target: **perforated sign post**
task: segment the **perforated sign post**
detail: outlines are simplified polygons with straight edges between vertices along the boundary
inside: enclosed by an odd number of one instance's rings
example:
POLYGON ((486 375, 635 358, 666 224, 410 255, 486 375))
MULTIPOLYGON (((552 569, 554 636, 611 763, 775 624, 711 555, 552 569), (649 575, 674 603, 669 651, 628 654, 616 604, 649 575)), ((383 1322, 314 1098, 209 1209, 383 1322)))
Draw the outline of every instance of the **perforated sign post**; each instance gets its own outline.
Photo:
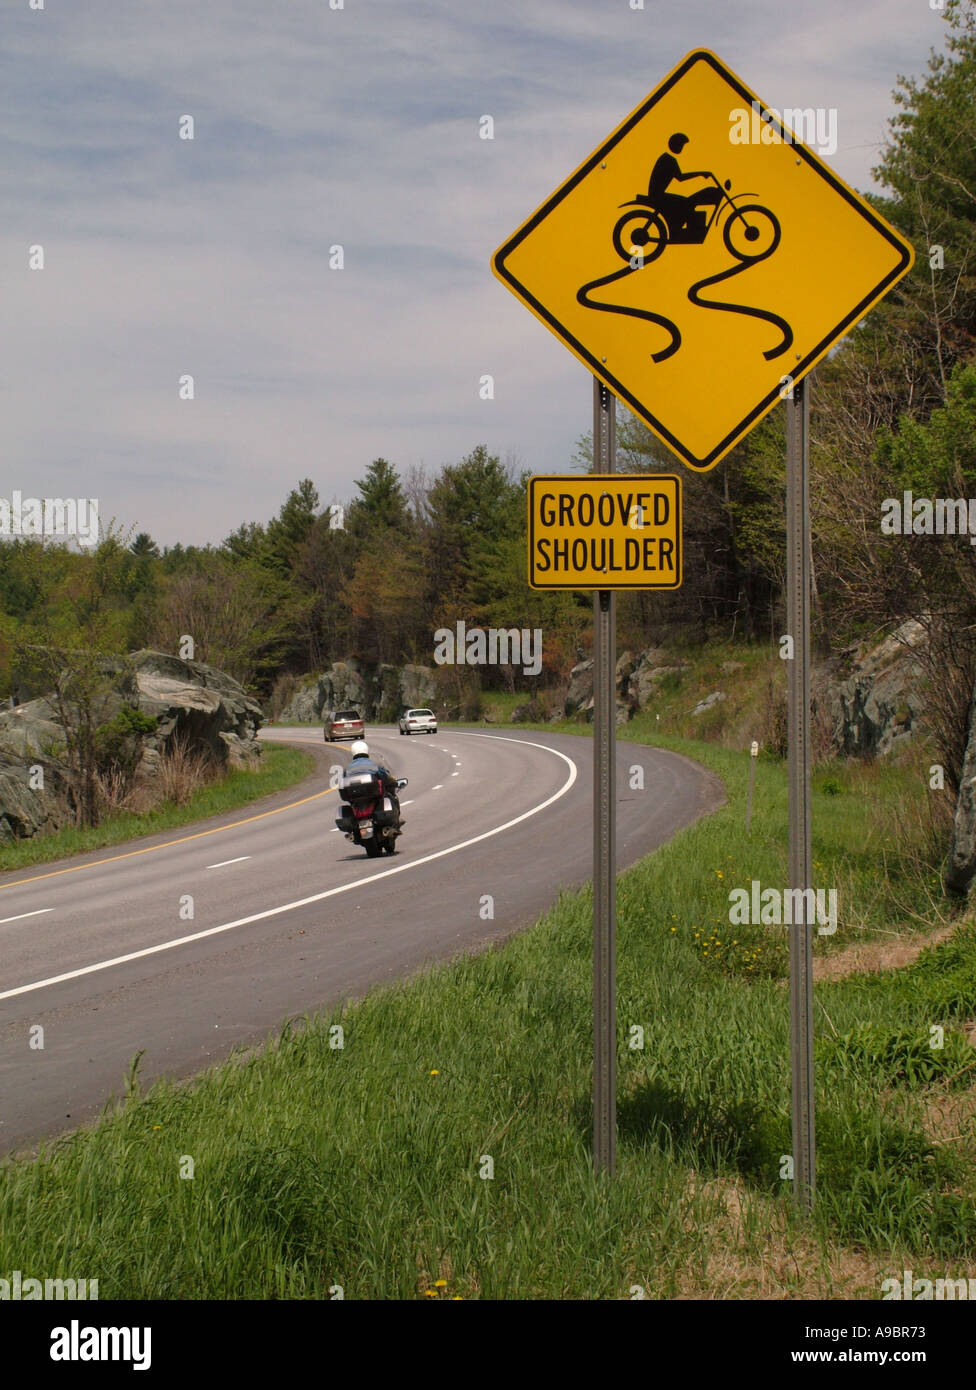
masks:
MULTIPOLYGON (((492 257, 493 272, 594 375, 594 474, 614 473, 615 398, 622 400, 691 470, 712 469, 781 399, 787 402, 787 614, 795 652, 789 666, 790 887, 810 888, 809 608, 810 556, 806 375, 912 267, 913 247, 823 161, 711 51, 690 52, 507 240, 492 257)), ((613 588, 595 594, 595 849, 594 882, 596 1043, 594 1154, 597 1169, 614 1168, 613 1063, 612 1005, 613 875, 612 779, 615 634, 613 588)), ((812 922, 802 922, 791 935, 791 1004, 794 1194, 801 1207, 811 1208, 814 1190, 812 922)), ((552 585, 537 565, 535 587, 589 587, 584 583, 552 585)))

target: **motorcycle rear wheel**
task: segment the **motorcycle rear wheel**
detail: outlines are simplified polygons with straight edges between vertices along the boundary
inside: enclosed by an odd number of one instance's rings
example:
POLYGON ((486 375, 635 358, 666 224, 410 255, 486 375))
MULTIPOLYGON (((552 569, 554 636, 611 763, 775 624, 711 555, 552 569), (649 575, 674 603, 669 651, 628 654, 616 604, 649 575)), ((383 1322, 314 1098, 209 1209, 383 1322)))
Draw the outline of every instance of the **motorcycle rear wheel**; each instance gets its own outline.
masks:
POLYGON ((362 842, 368 857, 372 858, 379 857, 382 852, 382 846, 379 840, 374 836, 362 842))

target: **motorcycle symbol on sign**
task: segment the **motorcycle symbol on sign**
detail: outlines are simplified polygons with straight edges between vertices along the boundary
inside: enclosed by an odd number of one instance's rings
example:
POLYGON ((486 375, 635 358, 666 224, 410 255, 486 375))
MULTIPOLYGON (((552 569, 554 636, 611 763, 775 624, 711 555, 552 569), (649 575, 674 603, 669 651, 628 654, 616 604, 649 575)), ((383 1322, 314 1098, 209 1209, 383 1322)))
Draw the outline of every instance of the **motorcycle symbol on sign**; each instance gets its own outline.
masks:
POLYGON ((758 203, 740 204, 743 199, 757 196, 753 193, 731 194, 731 180, 722 183, 712 171, 682 172, 675 157, 688 142, 688 137, 676 132, 668 142, 669 153, 660 155, 654 166, 646 195, 639 194, 619 207, 625 209, 612 230, 613 251, 626 263, 624 268, 586 283, 577 293, 577 301, 587 308, 646 319, 662 327, 670 336, 670 344, 652 355, 652 361, 662 362, 677 352, 682 342, 679 328, 671 319, 650 310, 598 302, 591 297, 592 292, 636 272, 658 260, 669 245, 702 245, 715 225, 721 220, 723 244, 737 264, 693 284, 687 292, 688 301, 697 307, 746 315, 767 321, 780 329, 781 341, 762 355, 770 361, 790 349, 794 333, 785 319, 771 312, 744 305, 711 301, 701 297, 702 290, 738 275, 770 257, 780 244, 781 228, 774 212, 758 203), (686 197, 672 191, 676 182, 705 178, 714 184, 686 197))

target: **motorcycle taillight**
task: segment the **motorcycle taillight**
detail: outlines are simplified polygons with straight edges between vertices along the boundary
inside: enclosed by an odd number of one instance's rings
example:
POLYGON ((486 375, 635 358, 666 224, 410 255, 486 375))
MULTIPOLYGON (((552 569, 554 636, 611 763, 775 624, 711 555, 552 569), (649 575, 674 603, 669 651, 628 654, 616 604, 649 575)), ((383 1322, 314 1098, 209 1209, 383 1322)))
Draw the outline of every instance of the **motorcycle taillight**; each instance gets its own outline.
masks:
POLYGON ((373 814, 375 803, 366 803, 354 804, 352 809, 357 820, 367 819, 373 814))

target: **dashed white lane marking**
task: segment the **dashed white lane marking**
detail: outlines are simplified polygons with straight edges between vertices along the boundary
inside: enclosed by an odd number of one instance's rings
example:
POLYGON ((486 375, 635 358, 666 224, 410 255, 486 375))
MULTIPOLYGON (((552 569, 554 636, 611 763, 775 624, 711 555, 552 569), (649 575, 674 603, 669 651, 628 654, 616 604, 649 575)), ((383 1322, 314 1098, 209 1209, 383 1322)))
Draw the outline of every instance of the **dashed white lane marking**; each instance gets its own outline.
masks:
POLYGON ((444 784, 437 784, 431 788, 431 790, 435 790, 442 789, 443 785, 444 784))
POLYGON ((40 909, 10 917, 4 919, 0 919, 0 924, 20 920, 37 915, 40 915, 56 910, 52 908, 40 909))
POLYGON ((560 788, 542 802, 516 817, 492 829, 425 856, 348 883, 220 925, 41 980, 0 992, 0 1000, 22 995, 153 955, 310 905, 397 874, 410 871, 504 832, 546 809, 569 791, 577 779, 578 769, 572 759, 560 751, 531 741, 494 735, 468 734, 463 736, 516 743, 537 748, 562 760, 569 767, 569 774, 560 788))
POLYGON ((206 867, 209 869, 213 869, 245 861, 251 858, 253 856, 248 855, 246 856, 242 856, 215 864, 206 867))
POLYGON ((401 807, 409 805, 414 804, 413 798, 412 800, 401 801, 401 807))
POLYGON ((452 777, 455 777, 459 775, 459 772, 456 771, 451 774, 452 777))

